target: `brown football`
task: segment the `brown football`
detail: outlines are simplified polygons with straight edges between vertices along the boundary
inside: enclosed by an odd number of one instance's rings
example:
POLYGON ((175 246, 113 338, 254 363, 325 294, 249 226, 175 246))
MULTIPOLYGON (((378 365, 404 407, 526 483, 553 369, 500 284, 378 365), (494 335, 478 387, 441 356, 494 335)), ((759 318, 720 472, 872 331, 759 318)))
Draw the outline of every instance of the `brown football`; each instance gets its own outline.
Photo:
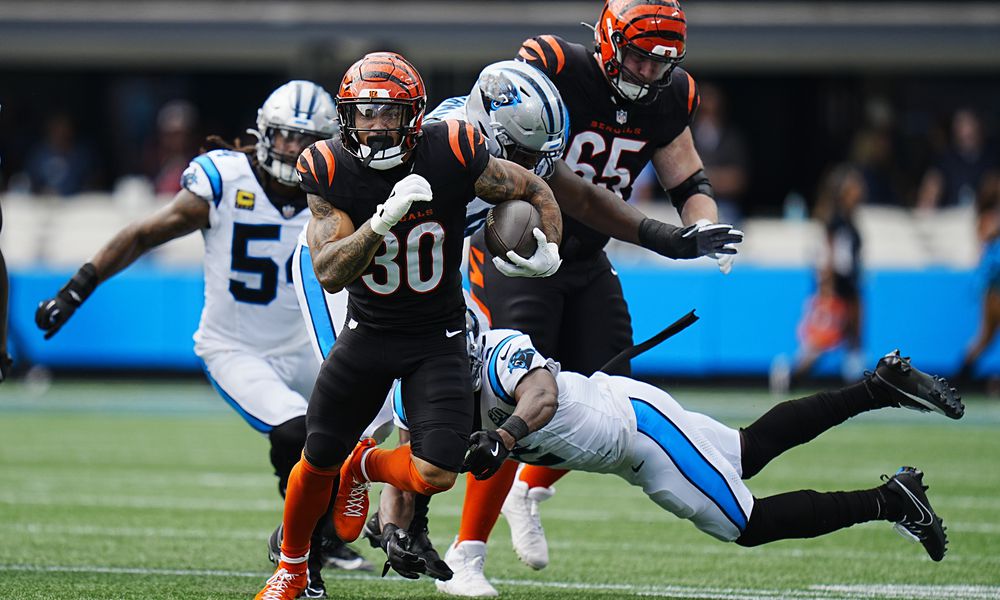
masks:
POLYGON ((485 225, 485 239, 486 245, 491 254, 507 261, 507 252, 511 250, 525 258, 529 258, 536 252, 537 244, 533 234, 533 229, 541 226, 541 219, 539 213, 530 203, 520 200, 509 200, 492 207, 487 214, 485 225))

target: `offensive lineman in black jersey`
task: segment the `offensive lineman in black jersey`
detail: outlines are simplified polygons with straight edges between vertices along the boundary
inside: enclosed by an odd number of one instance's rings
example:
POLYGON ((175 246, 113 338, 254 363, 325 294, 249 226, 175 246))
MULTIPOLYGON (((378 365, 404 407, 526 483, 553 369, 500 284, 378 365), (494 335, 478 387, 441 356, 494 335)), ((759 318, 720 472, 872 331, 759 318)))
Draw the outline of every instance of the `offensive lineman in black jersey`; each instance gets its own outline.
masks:
MULTIPOLYGON (((547 34, 524 41, 517 57, 544 71, 559 91, 568 109, 573 133, 549 183, 559 203, 568 206, 569 188, 562 185, 567 173, 606 187, 624 200, 629 199, 633 181, 650 160, 685 224, 707 229, 718 219, 713 193, 693 143, 689 126, 699 102, 694 78, 677 66, 685 55, 686 21, 680 5, 672 0, 607 0, 595 28, 596 51, 547 34)), ((609 237, 564 214, 565 229, 560 254, 564 261, 556 275, 537 281, 503 277, 489 260, 484 260, 485 244, 482 232, 473 237, 470 255, 471 293, 489 309, 493 327, 511 328, 527 333, 541 352, 560 361, 566 369, 590 375, 632 342, 631 321, 619 281, 603 249, 609 237)), ((566 472, 537 466, 525 466, 503 507, 520 558, 534 568, 543 568, 548 562, 547 548, 533 503, 551 494, 551 485, 566 472)), ((623 202, 623 229, 614 237, 638 243, 662 254, 668 225, 649 219, 623 202)), ((460 552, 464 529, 483 530, 474 524, 495 522, 499 503, 465 502, 458 543, 448 553, 460 552)), ((511 463, 486 482, 469 482, 469 489, 490 485, 490 492, 475 490, 475 497, 503 497, 515 477, 511 463)), ((479 581, 462 590, 458 570, 451 582, 438 582, 438 590, 463 595, 496 595, 479 573, 470 575, 479 581)), ((728 274, 736 248, 732 245, 715 255, 723 272, 728 274)), ((630 375, 629 363, 612 374, 630 375)))
POLYGON ((256 598, 294 599, 305 587, 310 534, 340 477, 333 513, 338 536, 349 542, 357 538, 367 517, 369 481, 383 481, 405 491, 429 495, 451 488, 462 465, 473 422, 472 386, 465 332, 465 311, 460 269, 467 204, 476 196, 495 203, 516 198, 530 202, 540 213, 546 241, 531 259, 541 271, 558 267, 562 221, 552 193, 541 179, 516 164, 490 157, 482 135, 464 121, 445 121, 421 126, 427 97, 419 73, 402 57, 392 53, 368 54, 347 71, 337 97, 342 136, 311 145, 300 157, 297 168, 313 214, 307 233, 316 276, 328 292, 349 289, 348 322, 321 369, 307 411, 307 436, 302 459, 291 472, 286 495, 279 567, 256 598), (356 444, 366 425, 374 419, 395 378, 400 378, 412 444, 391 450, 374 449, 369 440, 356 444))

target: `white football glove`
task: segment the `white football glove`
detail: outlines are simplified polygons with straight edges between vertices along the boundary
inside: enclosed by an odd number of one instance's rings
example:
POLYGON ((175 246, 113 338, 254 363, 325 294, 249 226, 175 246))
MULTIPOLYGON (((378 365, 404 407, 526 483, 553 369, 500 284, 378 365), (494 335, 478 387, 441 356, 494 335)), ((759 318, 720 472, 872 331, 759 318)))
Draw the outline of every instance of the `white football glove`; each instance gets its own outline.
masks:
MULTIPOLYGON (((710 253, 705 255, 717 261, 719 270, 722 274, 727 275, 731 272, 738 250, 735 243, 727 243, 724 248, 733 251, 730 253, 710 253)), ((718 224, 714 224, 707 219, 699 219, 695 224, 700 231, 718 227, 718 224)), ((735 229, 730 229, 728 232, 739 236, 741 242, 743 237, 743 232, 735 229)), ((727 228, 732 226, 725 225, 727 228)))
POLYGON ((378 205, 375 213, 370 221, 371 227, 378 235, 385 236, 393 226, 409 212, 413 202, 429 201, 433 198, 431 188, 427 180, 420 175, 411 173, 396 183, 385 203, 378 205))
POLYGON ((556 273, 562 261, 559 256, 558 245, 552 242, 548 242, 543 232, 538 228, 533 228, 533 234, 537 242, 537 247, 535 252, 531 257, 526 259, 511 250, 507 252, 508 262, 499 257, 494 257, 493 262, 497 269, 504 275, 510 277, 546 277, 556 273))

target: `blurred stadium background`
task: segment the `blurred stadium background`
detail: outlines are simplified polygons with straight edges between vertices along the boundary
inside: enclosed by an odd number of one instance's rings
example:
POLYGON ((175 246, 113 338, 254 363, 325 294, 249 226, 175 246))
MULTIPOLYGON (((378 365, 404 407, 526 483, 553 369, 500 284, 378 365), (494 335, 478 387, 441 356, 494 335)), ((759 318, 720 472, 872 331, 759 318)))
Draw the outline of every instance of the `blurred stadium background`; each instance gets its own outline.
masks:
MULTIPOLYGON (((5 218, 0 243, 11 273, 11 344, 18 375, 0 394, 0 598, 247 598, 270 572, 262 543, 281 513, 264 437, 253 435, 202 379, 191 341, 202 305, 201 238, 196 235, 168 244, 102 286, 57 336, 46 343, 33 323, 34 309, 124 224, 166 202, 206 134, 243 138, 268 92, 290 78, 309 78, 334 91, 346 67, 366 51, 386 49, 404 52, 424 74, 432 106, 449 96, 466 94, 484 64, 512 57, 523 38, 544 32, 589 44, 600 0, 378 1, 0 0, 0 198, 5 218), (59 375, 54 386, 38 375, 50 370, 59 375)), ((764 382, 771 367, 795 360, 798 326, 827 255, 822 182, 841 164, 863 174, 864 201, 855 217, 863 240, 861 364, 899 346, 926 370, 954 373, 979 323, 985 283, 977 268, 984 235, 1000 195, 995 177, 1000 113, 1000 4, 993 1, 688 1, 689 49, 685 64, 704 94, 695 139, 727 212, 748 234, 733 272, 723 277, 711 261, 672 262, 620 244, 611 247, 640 340, 694 307, 701 322, 635 362, 637 373, 697 386, 673 391, 684 404, 743 426, 776 400, 767 393, 708 388, 724 378, 764 382)), ((999 407, 976 394, 959 424, 908 413, 867 416, 780 460, 754 483, 762 495, 796 488, 845 489, 871 486, 875 475, 905 463, 924 467, 953 544, 940 566, 875 523, 817 540, 791 541, 749 552, 721 546, 609 478, 574 474, 544 509, 555 560, 546 571, 531 574, 513 557, 503 523, 491 540, 491 575, 506 598, 657 597, 680 598, 1000 598, 999 407)), ((429 597, 430 583, 330 574, 343 598, 429 597)), ((455 532, 461 495, 453 492, 432 505, 432 535, 442 550, 455 532)), ((676 223, 674 210, 650 178, 634 198, 643 210, 676 223)), ((842 349, 822 357, 817 373, 835 377, 848 362, 842 349)), ((979 365, 980 376, 1000 375, 1000 351, 991 350, 979 365)))
MULTIPOLYGON (((1000 7, 994 2, 855 2, 690 2, 688 69, 700 84, 704 100, 695 137, 729 219, 740 223, 748 235, 734 273, 723 279, 709 262, 672 263, 631 247, 613 247, 639 338, 694 307, 705 320, 675 342, 639 358, 636 369, 651 376, 764 375, 776 356, 794 356, 803 303, 816 288, 816 267, 824 251, 823 225, 813 218, 822 179, 836 164, 854 164, 863 174, 867 197, 856 218, 863 237, 864 363, 898 344, 941 372, 955 371, 978 322, 982 292, 973 272, 979 255, 976 203, 989 196, 1000 101, 1000 7), (960 110, 973 113, 973 156, 956 168, 947 158, 962 154, 952 127, 960 110), (924 178, 940 166, 954 170, 934 208, 929 208, 924 178)), ((53 341, 45 343, 30 321, 37 301, 51 294, 123 224, 161 203, 178 188, 178 176, 206 134, 241 137, 269 91, 289 78, 309 78, 334 91, 345 67, 369 49, 393 49, 411 57, 427 79, 431 106, 449 96, 466 94, 483 64, 511 57, 522 39, 544 31, 585 43, 600 2, 401 2, 0 1, 0 189, 5 216, 2 246, 12 274, 12 347, 22 367, 32 364, 69 369, 198 371, 190 340, 199 315, 201 240, 195 236, 167 245, 106 285, 53 341)), ((634 195, 644 210, 677 219, 651 177, 634 195)), ((820 361, 819 373, 836 373, 841 357, 835 352, 820 361)), ((991 352, 979 366, 982 372, 1000 371, 1000 353, 991 352)))

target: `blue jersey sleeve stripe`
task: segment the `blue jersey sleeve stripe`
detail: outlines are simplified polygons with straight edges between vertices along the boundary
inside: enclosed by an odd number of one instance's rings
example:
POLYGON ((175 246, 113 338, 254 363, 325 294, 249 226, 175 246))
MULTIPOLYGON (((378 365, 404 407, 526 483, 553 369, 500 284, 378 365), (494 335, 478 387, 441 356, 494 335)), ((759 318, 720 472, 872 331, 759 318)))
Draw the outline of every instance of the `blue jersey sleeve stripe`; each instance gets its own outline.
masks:
POLYGON ((299 272, 303 287, 304 295, 313 330, 322 356, 328 356, 336 340, 336 335, 327 303, 325 293, 315 274, 311 261, 309 247, 303 246, 300 253, 299 266, 299 272))
POLYGON ((256 430, 262 433, 269 433, 274 427, 265 423, 248 412, 239 404, 239 402, 226 392, 210 374, 206 365, 202 363, 203 369, 207 378, 211 384, 225 401, 252 427, 256 430))
POLYGON ((222 180, 220 172, 211 159, 206 155, 200 155, 194 159, 194 162, 201 166, 208 178, 212 189, 214 203, 217 207, 222 197, 222 180))
POLYGON ((742 532, 746 527, 748 518, 726 479, 670 419, 648 403, 640 399, 630 398, 637 420, 638 431, 650 438, 667 454, 683 476, 713 502, 732 523, 742 532))
POLYGON ((504 339, 494 348, 489 362, 488 373, 488 377, 491 388, 495 395, 503 401, 511 405, 515 404, 513 397, 504 390, 500 382, 497 372, 497 359, 502 347, 506 345, 520 334, 512 334, 504 339))

